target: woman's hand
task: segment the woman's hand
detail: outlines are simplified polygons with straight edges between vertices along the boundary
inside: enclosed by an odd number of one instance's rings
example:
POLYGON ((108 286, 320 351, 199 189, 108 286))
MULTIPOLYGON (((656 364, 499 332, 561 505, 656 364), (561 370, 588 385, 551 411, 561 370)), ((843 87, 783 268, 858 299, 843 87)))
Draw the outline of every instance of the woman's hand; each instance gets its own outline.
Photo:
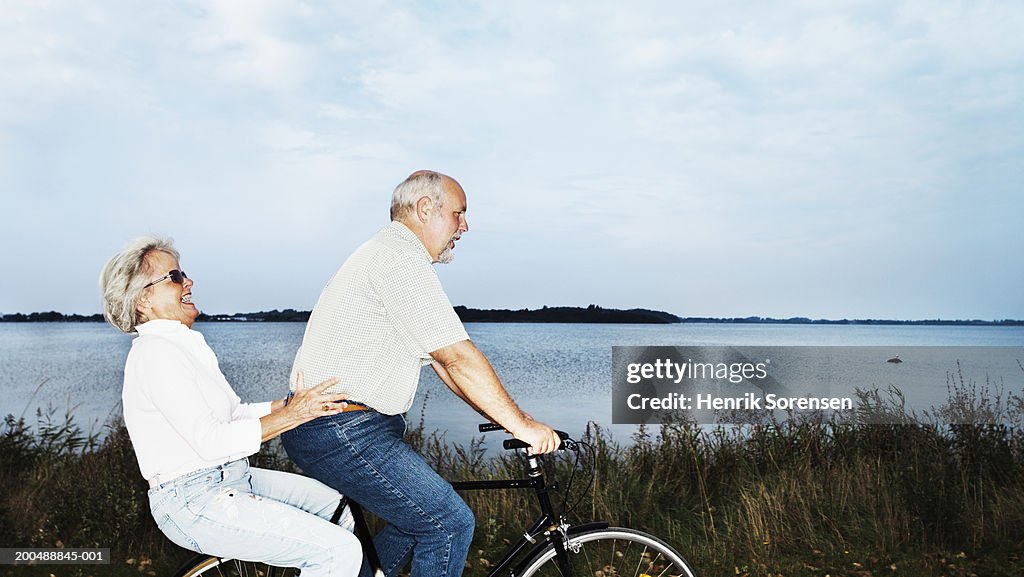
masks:
POLYGON ((330 378, 310 388, 305 387, 303 372, 299 371, 296 377, 296 387, 292 397, 288 403, 286 410, 301 424, 319 417, 340 413, 349 405, 344 402, 348 398, 346 394, 340 393, 327 393, 326 390, 339 382, 338 378, 330 378))
POLYGON ((332 415, 342 412, 348 405, 343 401, 347 399, 347 394, 327 393, 326 390, 340 382, 335 378, 326 380, 311 388, 305 388, 303 376, 300 371, 296 377, 296 387, 292 397, 286 406, 282 400, 273 401, 272 412, 260 418, 262 434, 262 443, 307 422, 323 416, 332 415))

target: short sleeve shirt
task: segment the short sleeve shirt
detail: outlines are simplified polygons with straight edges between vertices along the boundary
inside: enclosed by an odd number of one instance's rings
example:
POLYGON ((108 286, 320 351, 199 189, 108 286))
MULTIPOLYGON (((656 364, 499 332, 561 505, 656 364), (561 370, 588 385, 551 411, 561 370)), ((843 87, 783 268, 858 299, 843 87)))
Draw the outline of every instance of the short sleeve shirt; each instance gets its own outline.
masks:
POLYGON ((293 367, 293 383, 296 372, 302 369, 307 387, 336 376, 341 382, 331 390, 347 393, 351 400, 364 403, 384 414, 404 413, 410 409, 418 384, 421 367, 431 362, 430 353, 468 338, 465 328, 455 312, 432 266, 432 259, 422 243, 410 229, 396 221, 383 229, 354 252, 330 280, 321 295, 312 313, 293 367))

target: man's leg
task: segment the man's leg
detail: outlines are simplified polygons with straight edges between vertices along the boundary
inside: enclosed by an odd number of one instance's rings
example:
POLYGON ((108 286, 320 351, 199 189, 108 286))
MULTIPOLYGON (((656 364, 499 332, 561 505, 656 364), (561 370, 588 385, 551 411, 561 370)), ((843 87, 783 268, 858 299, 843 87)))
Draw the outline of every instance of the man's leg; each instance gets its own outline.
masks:
POLYGON ((412 448, 403 441, 405 422, 401 416, 387 416, 371 411, 344 413, 311 421, 284 434, 282 438, 289 456, 307 473, 347 495, 390 524, 374 539, 387 577, 394 576, 412 554, 412 577, 457 577, 462 573, 475 525, 474 515, 448 483, 434 472, 412 448))

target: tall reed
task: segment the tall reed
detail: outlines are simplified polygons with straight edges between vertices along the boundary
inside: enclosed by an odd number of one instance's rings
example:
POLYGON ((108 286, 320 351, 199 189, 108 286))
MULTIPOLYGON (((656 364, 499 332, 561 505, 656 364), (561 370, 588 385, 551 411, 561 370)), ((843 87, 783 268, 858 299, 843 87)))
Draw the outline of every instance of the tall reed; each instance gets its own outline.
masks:
MULTIPOLYGON (((864 392, 864 410, 885 411, 891 418, 883 425, 810 419, 710 428, 683 421, 639 428, 627 443, 613 438, 593 423, 579 437, 595 449, 581 467, 595 476, 589 486, 578 472, 568 500, 580 502, 570 521, 599 519, 656 533, 677 548, 705 575, 1014 575, 1024 575, 1024 443, 1021 397, 988 385, 978 386, 954 375, 950 379, 950 402, 932 414, 907 414, 897 393, 864 392), (940 416, 956 414, 961 425, 943 425, 940 416)), ((68 416, 60 420, 53 411, 38 413, 35 429, 9 415, 0 438, 0 543, 24 546, 110 547, 125 574, 162 574, 189 555, 165 540, 149 517, 146 491, 124 426, 112 424, 103 440, 83 433, 68 416)), ((528 491, 470 492, 463 496, 477 514, 478 525, 466 575, 483 575, 536 514, 528 491)), ((452 479, 521 476, 520 458, 510 453, 488 454, 478 439, 465 445, 449 443, 421 420, 408 438, 443 476, 452 479)), ((295 470, 274 442, 253 459, 257 466, 295 470)), ((574 468, 570 454, 548 459, 563 491, 574 468)))

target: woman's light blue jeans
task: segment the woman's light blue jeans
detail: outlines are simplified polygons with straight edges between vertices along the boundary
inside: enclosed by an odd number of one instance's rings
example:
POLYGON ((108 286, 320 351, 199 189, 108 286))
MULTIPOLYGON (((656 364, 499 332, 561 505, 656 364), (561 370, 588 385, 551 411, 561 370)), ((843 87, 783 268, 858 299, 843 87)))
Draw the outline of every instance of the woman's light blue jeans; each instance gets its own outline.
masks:
MULTIPOLYGON (((392 577, 412 558, 411 577, 457 577, 462 574, 475 526, 474 515, 448 482, 442 478, 403 440, 406 425, 403 415, 388 416, 369 410, 331 415, 310 421, 282 435, 283 444, 290 457, 307 473, 347 495, 389 524, 375 536, 375 543, 386 577, 392 577)), ((364 566, 364 575, 370 574, 364 566)))
POLYGON ((302 577, 353 577, 359 572, 362 556, 359 542, 349 530, 329 522, 342 497, 337 492, 314 480, 298 475, 249 467, 247 459, 241 459, 220 466, 194 471, 151 489, 149 495, 151 511, 161 531, 172 541, 180 546, 203 553, 244 560, 265 562, 272 565, 302 568, 302 577))

